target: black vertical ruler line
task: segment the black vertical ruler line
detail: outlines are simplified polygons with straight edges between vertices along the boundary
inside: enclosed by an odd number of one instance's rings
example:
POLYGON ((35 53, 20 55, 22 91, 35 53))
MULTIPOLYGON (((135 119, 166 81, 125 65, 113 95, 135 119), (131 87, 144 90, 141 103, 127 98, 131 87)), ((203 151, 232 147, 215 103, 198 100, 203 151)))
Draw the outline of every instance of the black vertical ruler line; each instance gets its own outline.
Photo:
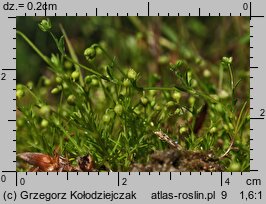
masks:
POLYGON ((118 175, 118 186, 120 186, 120 174, 121 173, 117 172, 118 173, 117 177, 118 175))
POLYGON ((148 4, 148 17, 149 15, 150 3, 149 1, 148 4))
POLYGON ((223 186, 223 172, 221 172, 221 177, 220 175, 221 180, 221 184, 220 182, 221 186, 223 186))
POLYGON ((18 172, 16 172, 15 175, 15 179, 16 181, 15 180, 15 185, 18 186, 18 172))
POLYGON ((250 21, 252 18, 252 3, 250 1, 250 21))

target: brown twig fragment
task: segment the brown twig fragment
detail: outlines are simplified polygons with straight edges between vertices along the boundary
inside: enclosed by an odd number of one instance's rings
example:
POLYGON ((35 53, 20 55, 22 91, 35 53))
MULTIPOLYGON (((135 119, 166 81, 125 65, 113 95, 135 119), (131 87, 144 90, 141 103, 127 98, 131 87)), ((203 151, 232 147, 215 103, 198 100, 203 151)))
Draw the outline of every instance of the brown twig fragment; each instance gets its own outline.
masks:
POLYGON ((154 134, 158 136, 160 140, 162 140, 166 142, 171 146, 178 149, 179 150, 183 149, 182 148, 178 143, 171 139, 168 135, 164 133, 160 130, 161 131, 155 131, 154 134))

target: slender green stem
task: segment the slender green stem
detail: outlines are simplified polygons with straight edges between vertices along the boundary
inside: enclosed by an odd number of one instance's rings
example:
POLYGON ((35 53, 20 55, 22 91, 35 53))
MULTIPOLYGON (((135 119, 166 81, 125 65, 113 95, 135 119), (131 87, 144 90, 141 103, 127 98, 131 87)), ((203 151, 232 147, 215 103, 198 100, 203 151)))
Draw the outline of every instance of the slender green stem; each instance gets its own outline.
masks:
POLYGON ((241 109, 240 113, 236 122, 236 125, 234 129, 235 131, 235 136, 236 136, 240 129, 241 125, 241 120, 243 120, 243 116, 245 108, 246 108, 247 102, 247 100, 243 105, 241 109))
POLYGON ((234 84, 234 79, 231 66, 229 63, 228 68, 229 70, 230 80, 232 93, 233 96, 234 84))
POLYGON ((16 31, 16 33, 22 37, 32 48, 50 67, 53 67, 52 63, 51 63, 49 58, 42 53, 33 43, 28 37, 21 32, 20 31, 16 31))
POLYGON ((141 89, 146 90, 157 90, 168 91, 172 91, 177 89, 174 87, 144 87, 141 89))
POLYGON ((102 49, 102 52, 106 55, 108 59, 116 65, 120 73, 125 77, 126 77, 126 75, 122 70, 117 62, 114 61, 112 57, 107 53, 109 52, 106 52, 104 48, 98 44, 94 44, 91 46, 98 47, 101 51, 102 49))
MULTIPOLYGON (((67 44, 67 46, 68 46, 71 57, 73 59, 77 62, 79 63, 79 61, 74 49, 67 35, 67 34, 64 29, 62 25, 60 23, 59 27, 60 25, 61 32, 62 32, 67 44)), ((84 86, 84 83, 82 73, 80 70, 80 69, 79 65, 75 64, 76 71, 77 69, 80 73, 80 75, 79 80, 81 85, 84 86)))
POLYGON ((110 82, 110 79, 98 72, 90 68, 75 61, 66 55, 64 57, 69 61, 73 63, 74 64, 75 64, 88 71, 96 75, 97 76, 98 76, 103 79, 110 82))

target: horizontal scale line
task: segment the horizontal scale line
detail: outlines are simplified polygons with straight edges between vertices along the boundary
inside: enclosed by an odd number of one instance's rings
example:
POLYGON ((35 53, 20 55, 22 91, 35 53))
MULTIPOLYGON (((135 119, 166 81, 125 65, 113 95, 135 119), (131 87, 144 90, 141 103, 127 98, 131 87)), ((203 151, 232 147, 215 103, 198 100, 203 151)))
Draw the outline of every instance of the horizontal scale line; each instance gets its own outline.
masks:
POLYGON ((7 69, 3 68, 2 71, 15 71, 17 69, 7 69))
POLYGON ((254 17, 256 17, 261 18, 259 17, 264 18, 264 16, 263 16, 250 16, 253 18, 254 17))

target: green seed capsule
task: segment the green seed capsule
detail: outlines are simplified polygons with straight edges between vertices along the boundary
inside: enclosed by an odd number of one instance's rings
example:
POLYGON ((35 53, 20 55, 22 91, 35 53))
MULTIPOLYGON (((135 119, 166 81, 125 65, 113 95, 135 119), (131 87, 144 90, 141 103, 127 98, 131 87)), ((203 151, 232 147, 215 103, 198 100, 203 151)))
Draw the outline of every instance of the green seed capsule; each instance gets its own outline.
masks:
POLYGON ((157 104, 154 106, 155 111, 156 110, 157 111, 161 110, 161 106, 157 104))
POLYGON ((73 95, 69 95, 67 99, 67 103, 70 105, 74 106, 76 103, 76 97, 73 95))
POLYGON ((20 99, 24 96, 24 91, 20 89, 16 91, 16 96, 19 100, 20 99))
POLYGON ((179 101, 181 97, 181 93, 176 91, 172 94, 172 98, 176 100, 178 102, 179 101))
POLYGON ((207 69, 206 68, 203 72, 203 76, 206 78, 210 78, 211 74, 211 72, 207 69))
POLYGON ((229 170, 232 172, 239 172, 241 169, 241 165, 240 164, 236 162, 232 162, 230 166, 229 165, 229 170))
POLYGON ((39 27, 43 32, 47 32, 51 30, 52 26, 50 19, 44 19, 38 24, 39 27))
POLYGON ((181 135, 182 134, 183 134, 187 132, 189 130, 185 127, 181 127, 179 131, 181 135))
POLYGON ((50 110, 50 106, 46 105, 44 105, 40 108, 39 113, 41 116, 45 116, 49 115, 50 110))
POLYGON ((111 119, 110 115, 108 114, 104 114, 103 117, 103 122, 105 123, 109 123, 111 119))
POLYGON ((84 51, 84 55, 86 59, 87 60, 89 61, 93 60, 96 56, 96 47, 93 46, 88 48, 84 51))
POLYGON ((84 78, 86 79, 84 79, 86 84, 90 84, 92 80, 92 77, 89 75, 84 78))
POLYGON ((130 80, 127 78, 125 80, 124 78, 123 84, 125 87, 129 87, 131 84, 130 80))
POLYGON ((119 104, 118 104, 114 107, 114 111, 117 115, 121 115, 123 111, 123 106, 119 104))
POLYGON ((49 122, 45 119, 44 118, 41 122, 41 127, 46 128, 49 124, 49 122))
POLYGON ((216 132, 217 130, 217 128, 216 127, 212 127, 210 130, 210 134, 211 132, 212 134, 216 132))
POLYGON ((99 84, 99 83, 98 79, 94 78, 91 80, 91 85, 94 86, 98 86, 99 84))
POLYGON ((166 105, 168 108, 174 106, 176 104, 172 101, 168 101, 166 104, 166 105))
POLYGON ((60 77, 58 75, 55 79, 56 83, 61 84, 62 84, 63 79, 60 77))
POLYGON ((80 74, 80 72, 79 71, 75 71, 73 72, 72 72, 71 76, 73 80, 75 80, 79 78, 80 74))
POLYGON ((44 80, 44 85, 46 86, 50 86, 51 84, 51 80, 45 77, 44 80))
POLYGON ((148 101, 149 100, 145 97, 141 97, 141 102, 144 106, 147 105, 148 101))
POLYGON ((52 95, 53 94, 58 94, 60 91, 61 90, 57 87, 51 90, 52 95))
POLYGON ((128 78, 132 80, 136 80, 137 74, 135 70, 133 69, 129 69, 127 74, 128 78))

